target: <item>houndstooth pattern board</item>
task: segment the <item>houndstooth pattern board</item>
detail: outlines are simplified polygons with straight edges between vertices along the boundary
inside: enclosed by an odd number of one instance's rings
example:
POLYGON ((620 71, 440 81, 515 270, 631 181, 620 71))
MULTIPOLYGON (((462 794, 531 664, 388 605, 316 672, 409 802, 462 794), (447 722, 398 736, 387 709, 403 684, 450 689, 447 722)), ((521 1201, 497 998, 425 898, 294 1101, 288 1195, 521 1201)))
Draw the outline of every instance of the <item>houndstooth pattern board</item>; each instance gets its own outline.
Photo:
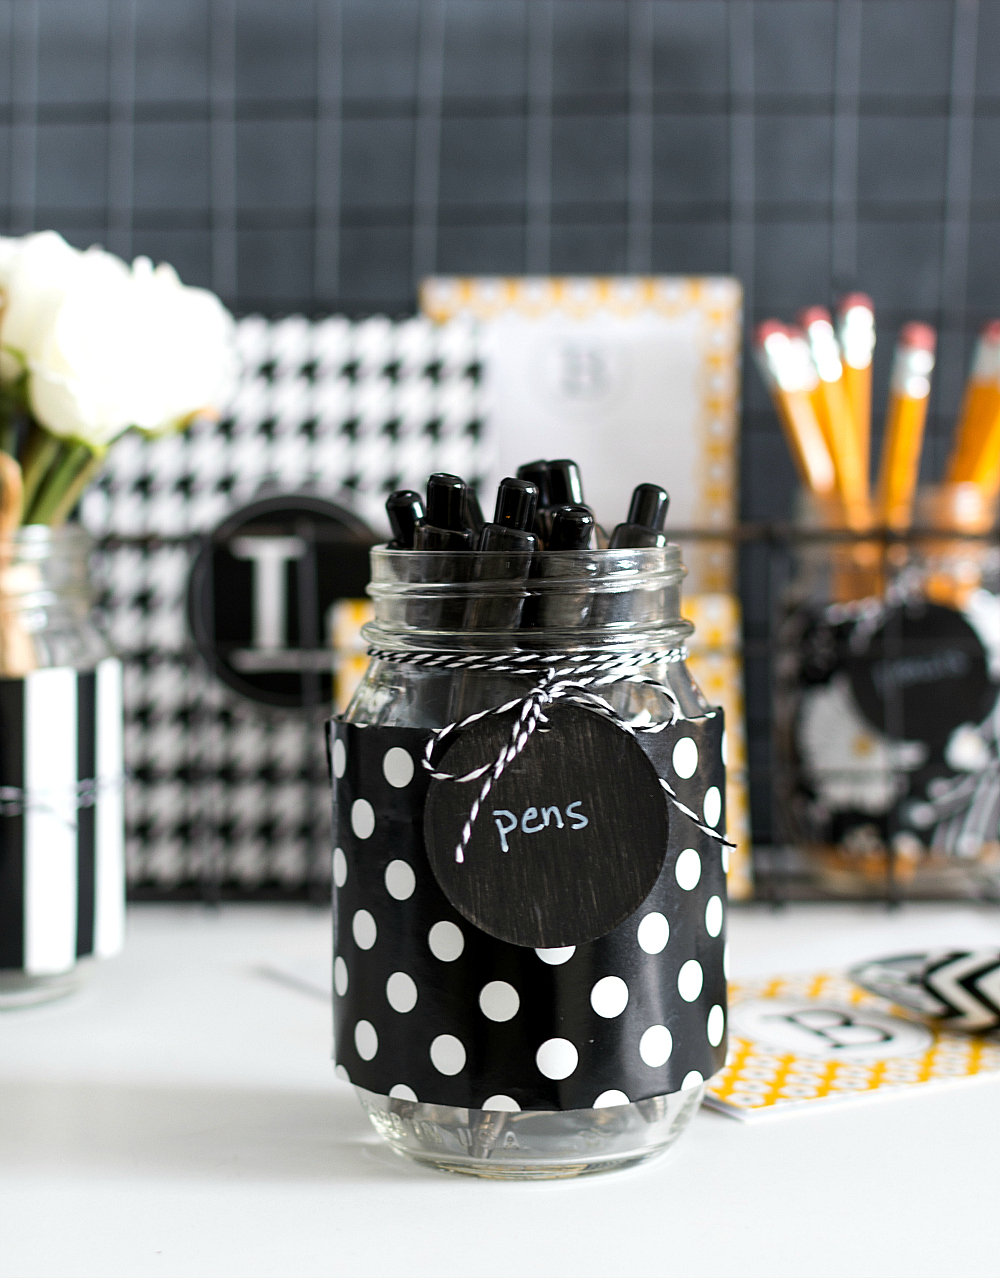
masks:
POLYGON ((386 530, 384 504, 387 493, 399 487, 422 488, 431 471, 452 471, 474 482, 488 472, 492 458, 481 415, 481 363, 477 329, 462 321, 437 326, 419 317, 395 322, 380 316, 354 323, 338 316, 313 322, 296 315, 273 321, 253 315, 237 323, 241 376, 233 401, 220 422, 197 421, 186 433, 150 442, 132 433, 112 448, 107 467, 81 503, 82 524, 101 542, 95 569, 98 599, 112 643, 125 662, 128 876, 133 896, 323 894, 329 881, 330 798, 320 725, 249 702, 218 683, 192 648, 185 616, 187 578, 200 538, 255 496, 308 490, 343 504, 380 535, 386 530))

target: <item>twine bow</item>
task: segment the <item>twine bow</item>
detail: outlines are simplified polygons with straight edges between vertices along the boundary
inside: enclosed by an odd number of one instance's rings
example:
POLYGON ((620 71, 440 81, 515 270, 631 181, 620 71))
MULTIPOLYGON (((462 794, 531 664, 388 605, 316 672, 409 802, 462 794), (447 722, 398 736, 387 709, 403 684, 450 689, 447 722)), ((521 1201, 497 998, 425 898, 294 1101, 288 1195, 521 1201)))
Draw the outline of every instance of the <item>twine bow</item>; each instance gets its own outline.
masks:
MULTIPOLYGON (((492 657, 431 653, 399 653, 370 650, 370 655, 385 661, 446 670, 482 671, 511 674, 541 674, 537 683, 528 692, 501 705, 476 712, 436 730, 429 737, 421 764, 433 779, 465 784, 482 778, 483 784, 467 815, 455 853, 456 863, 463 863, 474 825, 486 798, 509 765, 519 756, 538 727, 549 722, 544 709, 558 703, 581 706, 600 715, 631 735, 660 733, 684 717, 673 691, 643 669, 661 662, 684 660, 685 650, 676 648, 621 655, 524 654, 513 658, 508 654, 492 657), (518 709, 509 738, 495 760, 461 775, 437 769, 433 759, 449 736, 484 718, 505 714, 518 709), (669 701, 671 708, 670 718, 651 723, 629 722, 595 689, 620 682, 652 686, 669 701)), ((660 784, 672 802, 706 834, 732 847, 720 834, 700 821, 695 813, 680 802, 670 785, 660 777, 660 784)))

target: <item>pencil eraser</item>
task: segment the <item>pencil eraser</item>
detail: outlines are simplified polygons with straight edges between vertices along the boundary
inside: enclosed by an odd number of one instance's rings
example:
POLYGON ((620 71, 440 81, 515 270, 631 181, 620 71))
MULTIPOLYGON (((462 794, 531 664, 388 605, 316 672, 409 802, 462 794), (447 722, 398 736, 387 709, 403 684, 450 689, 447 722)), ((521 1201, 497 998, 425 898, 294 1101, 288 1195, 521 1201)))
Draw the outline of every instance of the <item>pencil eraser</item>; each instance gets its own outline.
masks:
POLYGON ((813 306, 802 309, 798 316, 798 324, 806 331, 811 324, 819 321, 829 323, 831 322, 831 316, 829 311, 826 307, 820 306, 813 306))
POLYGON ((754 344, 757 346, 762 346, 768 337, 776 333, 788 333, 788 326, 776 319, 769 319, 761 322, 757 325, 754 331, 754 344))
POLYGON ((1000 319, 993 319, 984 324, 980 331, 980 337, 995 342, 1000 341, 1000 319))
POLYGON ((927 350, 933 352, 936 347, 936 331, 930 326, 920 322, 909 322, 901 329, 898 340, 898 346, 927 350))
POLYGON ((846 294, 837 304, 837 312, 841 315, 848 310, 855 308, 864 308, 874 312, 874 303, 872 299, 869 295, 858 292, 846 294))

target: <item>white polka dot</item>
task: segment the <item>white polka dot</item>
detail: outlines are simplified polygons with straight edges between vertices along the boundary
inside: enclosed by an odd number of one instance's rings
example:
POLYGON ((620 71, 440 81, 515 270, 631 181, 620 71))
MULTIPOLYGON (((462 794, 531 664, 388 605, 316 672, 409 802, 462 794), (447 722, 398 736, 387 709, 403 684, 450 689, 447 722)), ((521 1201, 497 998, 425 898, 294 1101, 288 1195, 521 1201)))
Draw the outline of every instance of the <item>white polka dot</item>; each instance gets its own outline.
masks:
POLYGON ((625 1093, 619 1090, 611 1089, 603 1092, 596 1098, 592 1104, 592 1108, 596 1109, 613 1107, 630 1104, 629 1099, 625 1093))
POLYGON ((334 776, 339 779, 343 777, 346 767, 346 750, 342 740, 338 739, 334 741, 332 749, 332 763, 334 776))
POLYGON ((715 894, 708 901, 705 912, 705 926, 708 933, 711 937, 718 937, 722 928, 723 918, 723 908, 721 898, 715 894))
POLYGON ((402 1013, 408 1013, 415 1006, 418 996, 417 988, 411 977, 403 972, 394 972, 388 979, 386 983, 386 997, 393 1010, 402 1013))
POLYGON ((386 752, 383 761, 383 773, 389 784, 395 788, 405 788, 410 782, 414 774, 414 765, 412 757, 405 749, 398 747, 393 747, 386 752))
POLYGON ((728 763, 728 736, 726 730, 723 730, 721 741, 721 759, 724 769, 728 763))
POLYGON ((684 737, 677 741, 673 749, 672 760, 674 771, 681 779, 687 779, 694 775, 698 765, 698 750, 695 741, 689 737, 684 737))
POLYGON ((570 1076, 578 1066, 578 1050, 569 1040, 562 1038, 552 1038, 545 1041, 539 1048, 536 1054, 536 1063, 539 1070, 545 1077, 554 1080, 561 1080, 570 1076))
POLYGON ((725 943, 723 955, 723 970, 725 978, 728 980, 730 975, 729 956, 729 944, 725 943))
POLYGON ((360 839, 368 839, 375 829, 375 817, 373 807, 367 800, 359 799, 352 804, 351 813, 351 824, 354 834, 360 839))
POLYGON ((509 1096, 502 1094, 496 1094, 486 1099, 479 1108, 486 1110, 508 1112, 519 1112, 521 1108, 519 1104, 509 1096))
POLYGON ((617 1017, 624 1011, 629 999, 629 990, 625 981, 615 976, 608 976, 597 981, 591 990, 590 999, 594 1011, 603 1018, 610 1019, 617 1017))
POLYGON ((350 1083, 350 1077, 348 1072, 343 1065, 337 1065, 335 1069, 335 1076, 346 1083, 350 1083))
POLYGON ((466 1061, 466 1052, 464 1046, 457 1037, 445 1034, 437 1036, 431 1043, 430 1056, 433 1065, 438 1072, 450 1076, 457 1074, 464 1068, 466 1061))
POLYGON ((495 1022, 505 1022, 510 1020, 517 1014, 520 1004, 520 998, 515 988, 505 981, 493 981, 484 986, 479 995, 479 1004, 484 1016, 495 1022))
POLYGON ((342 849, 338 847, 334 849, 333 858, 333 876, 335 885, 339 888, 344 886, 346 882, 348 874, 348 869, 346 857, 342 849))
POLYGON ((462 953, 464 949, 464 936, 460 928, 455 924, 449 921, 440 921, 430 928, 428 935, 428 941, 429 947, 434 957, 444 962, 451 962, 457 959, 462 953))
POLYGON ((691 959, 683 964, 678 974, 677 985, 680 996, 685 1002, 693 1002, 700 995, 703 984, 703 972, 699 961, 691 959))
POLYGON ((660 1068, 669 1058, 672 1051, 672 1035, 666 1026, 658 1024, 649 1027, 641 1037, 639 1045, 640 1056, 644 1063, 653 1068, 660 1068))
POLYGON ((393 898, 401 901, 409 899, 415 888, 415 875, 410 865, 404 860, 398 859, 390 862, 386 869, 384 878, 386 889, 393 898))
POLYGON ((724 843, 721 848, 721 858, 723 873, 728 875, 730 864, 730 848, 724 843))
POLYGON ((369 911, 361 909, 354 914, 352 922, 352 932, 356 943, 362 950, 370 950, 374 945, 377 938, 377 927, 374 919, 369 911))
POLYGON ((355 1045, 359 1056, 366 1061, 370 1060, 376 1055, 378 1048, 378 1036, 374 1027, 368 1020, 362 1020, 357 1023, 354 1033, 355 1045))
POLYGON ((549 965, 561 965, 570 960, 575 952, 576 946, 567 946, 554 948, 536 948, 535 953, 543 962, 549 965))
POLYGON ((704 1083, 704 1079, 701 1073, 694 1069, 686 1074, 681 1084, 682 1091, 697 1087, 704 1083))
POLYGON ((701 861, 698 852, 692 848, 687 848, 679 854, 675 867, 675 874, 678 885, 685 891, 689 891, 695 888, 701 878, 701 861))
POLYGON ((710 1011, 707 1021, 707 1035, 710 1043, 714 1048, 721 1043, 725 1026, 725 1017, 721 1005, 714 1005, 710 1011))
POLYGON ((416 1094, 410 1087, 404 1084, 395 1084, 388 1093, 390 1098, 415 1102, 419 1102, 416 1094))
POLYGON ((722 806, 721 795, 718 787, 710 786, 705 794, 703 804, 703 811, 705 823, 714 829, 718 824, 721 817, 722 806))
POLYGON ((658 912, 652 912, 644 917, 637 928, 637 940, 642 950, 649 954, 658 954, 665 948, 669 939, 669 923, 665 916, 658 912))
POLYGON ((349 976, 347 966, 343 958, 339 956, 335 959, 334 966, 334 985, 337 995, 343 997, 347 992, 349 981, 349 976))

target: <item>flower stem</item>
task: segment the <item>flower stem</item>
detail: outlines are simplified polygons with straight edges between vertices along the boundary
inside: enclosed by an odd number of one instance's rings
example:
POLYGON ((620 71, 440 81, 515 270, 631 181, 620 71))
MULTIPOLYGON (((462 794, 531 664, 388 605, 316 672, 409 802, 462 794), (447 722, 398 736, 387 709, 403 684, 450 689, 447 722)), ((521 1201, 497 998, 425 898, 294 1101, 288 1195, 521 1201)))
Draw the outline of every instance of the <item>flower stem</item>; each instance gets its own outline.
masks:
POLYGON ((46 521, 52 527, 59 527, 73 510, 85 489, 103 465, 105 458, 103 451, 96 454, 87 449, 90 455, 51 512, 46 521))
POLYGON ((68 441, 60 445, 60 455, 46 473, 44 483, 37 489, 31 506, 26 510, 25 524, 50 524, 55 514, 72 488, 80 473, 94 456, 93 451, 86 444, 68 441))
POLYGON ((63 443, 35 422, 30 428, 23 452, 22 462, 23 482, 23 508, 26 516, 30 513, 33 502, 43 480, 55 461, 63 443))

